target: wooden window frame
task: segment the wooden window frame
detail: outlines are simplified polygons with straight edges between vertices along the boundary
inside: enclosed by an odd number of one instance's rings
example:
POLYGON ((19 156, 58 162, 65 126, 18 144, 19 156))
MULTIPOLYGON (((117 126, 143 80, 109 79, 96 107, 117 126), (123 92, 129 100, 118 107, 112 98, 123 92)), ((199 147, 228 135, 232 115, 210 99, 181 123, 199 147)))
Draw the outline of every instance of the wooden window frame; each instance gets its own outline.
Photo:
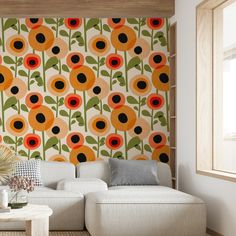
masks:
MULTIPOLYGON (((216 8, 222 7, 222 8, 236 0, 206 0, 197 6, 196 11, 196 22, 197 58, 196 62, 197 74, 197 80, 196 103, 197 111, 196 120, 197 124, 196 129, 196 172, 200 174, 223 179, 236 182, 236 174, 226 172, 217 170, 214 169, 214 131, 215 133, 214 125, 218 122, 222 122, 222 118, 220 117, 216 119, 213 113, 216 109, 216 97, 214 97, 215 91, 219 91, 218 86, 214 84, 214 81, 219 79, 219 74, 221 74, 222 64, 219 66, 216 64, 222 62, 223 54, 223 48, 221 51, 222 43, 216 36, 221 29, 222 31, 222 24, 216 14, 220 14, 220 10, 218 13, 216 8), (217 48, 219 53, 216 52, 215 48, 217 48)), ((217 103, 220 102, 218 99, 217 103)))

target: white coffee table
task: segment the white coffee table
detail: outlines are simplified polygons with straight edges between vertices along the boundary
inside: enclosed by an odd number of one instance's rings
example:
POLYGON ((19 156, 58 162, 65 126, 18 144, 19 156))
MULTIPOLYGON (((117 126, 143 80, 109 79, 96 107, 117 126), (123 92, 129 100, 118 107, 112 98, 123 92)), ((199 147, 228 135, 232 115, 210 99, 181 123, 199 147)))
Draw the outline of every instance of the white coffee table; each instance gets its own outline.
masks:
POLYGON ((20 209, 13 209, 8 213, 0 213, 0 222, 18 222, 25 221, 26 223, 26 236, 48 236, 49 234, 49 216, 53 214, 52 209, 45 205, 36 205, 30 204, 20 209))

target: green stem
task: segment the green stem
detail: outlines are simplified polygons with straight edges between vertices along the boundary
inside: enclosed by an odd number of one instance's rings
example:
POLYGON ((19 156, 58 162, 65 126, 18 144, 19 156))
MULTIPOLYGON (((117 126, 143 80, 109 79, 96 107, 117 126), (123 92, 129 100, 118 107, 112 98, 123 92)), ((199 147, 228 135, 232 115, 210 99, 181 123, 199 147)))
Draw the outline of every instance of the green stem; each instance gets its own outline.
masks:
POLYGON ((75 88, 74 90, 74 94, 76 94, 77 93, 75 88))
POLYGON ((2 116, 2 131, 5 132, 5 121, 4 106, 4 98, 3 91, 1 91, 1 102, 2 116))
POLYGON ((62 72, 61 64, 61 60, 59 58, 58 62, 59 66, 59 74, 63 73, 62 72))
POLYGON ((59 25, 59 18, 57 18, 56 32, 56 37, 58 37, 58 33, 59 25))
POLYGON ((21 30, 20 27, 20 20, 18 19, 17 23, 18 21, 18 33, 19 35, 21 30))
POLYGON ((141 113, 141 97, 139 95, 138 104, 138 117, 140 117, 141 113))
POLYGON ((166 18, 166 28, 167 42, 167 50, 169 53, 169 27, 168 18, 166 18))
POLYGON ((69 30, 69 49, 71 52, 71 30, 69 30))
POLYGON ((15 136, 15 153, 17 156, 17 150, 18 152, 17 148, 18 150, 17 146, 18 148, 17 144, 18 142, 18 138, 19 137, 15 136))
POLYGON ((28 70, 28 91, 30 91, 30 70, 28 70))
POLYGON ((18 61, 18 57, 16 55, 15 60, 15 79, 17 76, 18 64, 17 59, 18 61))
POLYGON ((151 50, 155 49, 154 48, 153 43, 153 38, 154 30, 152 30, 151 37, 151 50))
POLYGON ((30 160, 30 149, 28 149, 28 160, 30 160))
POLYGON ((100 148, 100 137, 98 135, 97 142, 97 158, 99 158, 100 148))
POLYGON ((84 107, 84 118, 85 132, 87 132, 87 116, 86 101, 86 96, 85 91, 83 91, 83 95, 84 107))
POLYGON ((141 26, 141 21, 139 17, 139 21, 138 25, 139 23, 138 32, 138 36, 140 39, 141 26))
POLYGON ((44 51, 42 51, 42 60, 43 74, 43 82, 44 92, 46 92, 46 82, 45 67, 45 58, 44 51))
POLYGON ((19 98, 17 102, 18 104, 18 114, 20 114, 21 107, 20 106, 20 102, 19 98))
POLYGON ((110 91, 112 91, 112 81, 113 83, 112 78, 113 80, 112 75, 112 68, 110 71, 110 91))
POLYGON ((166 117, 167 121, 167 130, 169 133, 169 110, 168 105, 169 107, 168 97, 168 93, 166 90, 165 94, 166 104, 166 115, 167 119, 166 117))
POLYGON ((84 18, 84 41, 85 45, 84 43, 85 48, 85 52, 87 52, 87 36, 86 23, 86 18, 84 18))
POLYGON ((59 154, 63 153, 62 152, 61 141, 62 140, 58 139, 59 150, 59 154))
POLYGON ((141 62, 141 74, 144 74, 144 64, 142 59, 141 62))
POLYGON ((103 28, 102 19, 100 19, 100 34, 104 33, 103 32, 103 28))
POLYGON ((142 139, 141 142, 141 154, 144 154, 144 144, 142 139))
POLYGON ((154 128, 153 119, 154 110, 152 108, 151 117, 151 130, 153 131, 154 128))
POLYGON ((43 153, 43 160, 45 160, 45 135, 43 130, 42 133, 42 139, 43 153))
POLYGON ((113 153, 111 148, 110 153, 110 158, 112 158, 113 153))
POLYGON ((100 102, 100 114, 103 114, 103 104, 101 99, 100 102))
POLYGON ((56 98, 56 117, 58 117, 58 112, 59 108, 58 110, 59 106, 59 99, 57 95, 56 98))
POLYGON ((125 78, 126 88, 126 92, 128 92, 128 78, 127 63, 127 53, 128 52, 124 51, 125 66, 125 78))
POLYGON ((99 78, 100 71, 99 73, 100 67, 100 57, 98 55, 98 59, 97 64, 98 62, 97 67, 97 78, 99 78))
POLYGON ((156 89, 156 94, 158 94, 158 89, 156 89))
POLYGON ((118 132, 116 128, 115 130, 115 134, 119 133, 118 132))
POLYGON ((69 129, 71 132, 71 112, 72 112, 70 108, 69 113, 69 129))
POLYGON ((1 18, 1 26, 2 30, 1 28, 2 32, 2 49, 4 53, 5 51, 5 41, 4 28, 4 18, 1 18))
POLYGON ((128 155, 127 144, 127 133, 128 132, 124 131, 124 135, 125 147, 125 159, 127 160, 128 159, 128 155))

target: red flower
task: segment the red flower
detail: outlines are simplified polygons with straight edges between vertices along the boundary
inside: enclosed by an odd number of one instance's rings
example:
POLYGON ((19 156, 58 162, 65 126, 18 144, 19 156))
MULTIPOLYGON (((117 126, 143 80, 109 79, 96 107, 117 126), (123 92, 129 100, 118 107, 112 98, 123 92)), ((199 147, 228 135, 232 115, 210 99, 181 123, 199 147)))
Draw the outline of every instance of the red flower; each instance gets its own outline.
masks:
POLYGON ((147 24, 149 27, 150 28, 154 30, 160 29, 164 24, 164 19, 162 18, 148 18, 147 20, 147 24))
POLYGON ((165 145, 166 145, 167 140, 165 134, 161 132, 156 132, 152 133, 149 137, 149 143, 152 148, 157 149, 163 147, 165 145))
POLYGON ((73 110, 77 109, 81 106, 82 102, 81 96, 80 96, 76 94, 68 94, 65 99, 65 105, 68 109, 73 110))
POLYGON ((73 30, 77 29, 81 26, 82 22, 82 19, 78 18, 66 18, 64 21, 65 25, 68 29, 73 30))
POLYGON ((123 64, 123 59, 120 55, 116 54, 109 54, 106 59, 106 66, 110 69, 115 70, 120 68, 123 64))
POLYGON ((70 148, 74 149, 79 147, 83 145, 84 141, 84 138, 82 134, 78 132, 73 132, 69 134, 66 139, 67 144, 70 148))
POLYGON ((43 20, 42 18, 41 18, 26 18, 26 19, 25 21, 28 28, 33 29, 38 28, 41 24, 42 26, 43 20))
POLYGON ((25 102, 28 107, 34 109, 32 108, 36 108, 40 106, 40 104, 41 106, 43 102, 43 98, 41 94, 36 92, 32 92, 28 94, 27 95, 25 99, 25 102))
POLYGON ((41 144, 41 140, 39 135, 35 134, 27 134, 24 138, 24 145, 27 149, 32 150, 37 149, 41 144))
POLYGON ((84 64, 84 58, 82 54, 77 52, 74 52, 70 53, 67 57, 66 61, 68 66, 73 69, 74 69, 78 68, 84 64))
POLYGON ((30 70, 34 70, 40 66, 41 62, 41 60, 39 56, 35 54, 27 54, 24 59, 24 66, 28 69, 30 70))
POLYGON ((121 135, 117 134, 109 134, 106 139, 106 145, 108 148, 113 150, 118 149, 123 145, 123 137, 121 135))
POLYGON ((125 98, 124 94, 123 94, 119 92, 114 92, 110 94, 108 98, 108 103, 110 107, 114 109, 119 107, 125 104, 125 98))
POLYGON ((147 103, 148 107, 152 109, 152 110, 156 110, 161 108, 164 104, 164 99, 162 95, 156 94, 152 93, 154 94, 150 94, 147 99, 147 103))

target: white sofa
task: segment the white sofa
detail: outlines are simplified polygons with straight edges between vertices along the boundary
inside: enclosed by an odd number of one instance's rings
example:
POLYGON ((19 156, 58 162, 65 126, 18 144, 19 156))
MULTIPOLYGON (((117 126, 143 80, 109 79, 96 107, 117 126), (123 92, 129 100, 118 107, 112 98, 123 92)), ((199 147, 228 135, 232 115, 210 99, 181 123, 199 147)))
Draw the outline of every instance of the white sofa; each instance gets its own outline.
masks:
MULTIPOLYGON (((53 209, 54 213, 50 218, 50 230, 82 230, 85 224, 87 229, 92 236, 155 236, 205 236, 206 222, 206 208, 203 201, 190 195, 175 190, 171 188, 171 175, 169 166, 162 163, 157 163, 158 176, 160 180, 160 186, 130 186, 108 187, 109 179, 109 167, 107 162, 102 161, 81 163, 76 169, 76 175, 74 166, 68 163, 50 163, 42 162, 41 169, 43 179, 44 187, 38 189, 29 196, 29 201, 33 203, 42 204, 47 204, 53 209)), ((0 230, 11 229, 22 229, 22 226, 1 224, 0 230)))

